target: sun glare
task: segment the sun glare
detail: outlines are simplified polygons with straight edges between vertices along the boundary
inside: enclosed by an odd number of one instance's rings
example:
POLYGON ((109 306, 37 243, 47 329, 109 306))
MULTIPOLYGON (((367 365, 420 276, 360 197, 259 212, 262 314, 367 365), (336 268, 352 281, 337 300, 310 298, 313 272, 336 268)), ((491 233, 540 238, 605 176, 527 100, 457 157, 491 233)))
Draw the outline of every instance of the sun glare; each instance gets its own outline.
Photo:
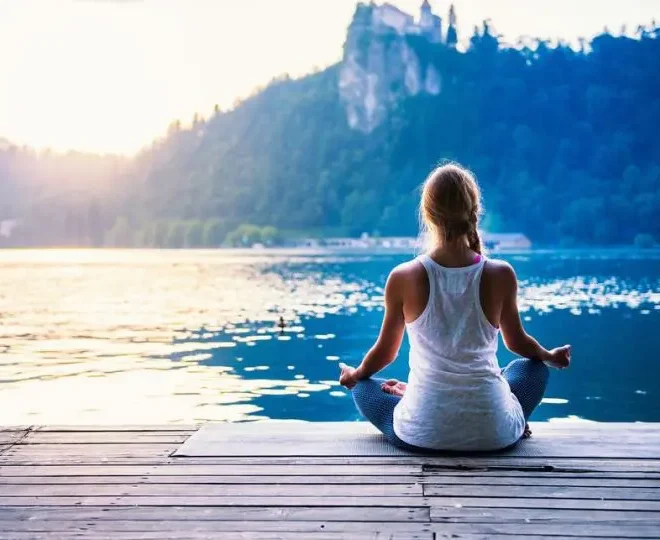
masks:
MULTIPOLYGON (((280 11, 272 3, 255 0, 186 3, 166 0, 137 2, 36 0, 16 2, 0 0, 0 50, 15 52, 8 57, 0 75, 0 135, 18 143, 61 150, 72 148, 96 152, 132 153, 163 133, 175 118, 188 123, 196 112, 208 117, 216 104, 228 109, 238 97, 250 94, 255 87, 284 72, 299 75, 339 59, 345 25, 341 21, 350 17, 353 7, 347 3, 340 11, 340 21, 332 31, 336 35, 307 51, 299 47, 300 41, 310 42, 316 36, 312 27, 302 27, 293 32, 281 32, 273 23, 280 11)), ((288 2, 287 10, 311 17, 312 5, 295 0, 288 2)), ((330 3, 324 3, 326 11, 332 9, 330 3)))
MULTIPOLYGON (((302 75, 340 60, 346 28, 355 8, 355 0, 199 0, 192 2, 173 0, 120 1, 116 0, 0 0, 0 48, 3 52, 3 65, 0 71, 0 136, 19 144, 63 150, 72 148, 96 152, 133 153, 164 132, 175 118, 187 124, 196 113, 209 117, 216 103, 224 109, 279 74, 302 75)), ((651 20, 660 5, 657 0, 637 0, 624 7, 591 2, 557 1, 541 7, 517 0, 455 0, 463 38, 486 16, 494 20, 496 28, 510 41, 522 32, 542 36, 592 35, 610 21, 651 20)), ((421 0, 398 0, 394 3, 410 13, 417 13, 421 0)), ((442 14, 449 4, 443 0, 431 1, 437 12, 442 14)))

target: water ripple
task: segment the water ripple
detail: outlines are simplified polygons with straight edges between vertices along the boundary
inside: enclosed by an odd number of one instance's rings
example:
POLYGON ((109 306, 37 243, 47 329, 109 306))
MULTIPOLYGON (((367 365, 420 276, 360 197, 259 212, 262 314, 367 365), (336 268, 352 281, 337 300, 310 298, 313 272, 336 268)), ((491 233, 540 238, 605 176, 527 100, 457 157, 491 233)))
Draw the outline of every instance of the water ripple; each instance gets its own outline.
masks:
MULTIPOLYGON (((0 252, 0 382, 0 424, 43 423, 146 423, 253 420, 260 418, 354 419, 355 411, 336 381, 338 361, 357 362, 378 332, 383 299, 383 286, 388 270, 404 259, 396 256, 317 254, 271 252, 167 251, 20 250, 0 252)), ((579 256, 559 252, 512 257, 521 278, 520 304, 525 320, 533 324, 536 318, 566 315, 586 321, 610 311, 657 321, 660 314, 660 258, 654 252, 645 259, 638 254, 579 256)), ((562 397, 548 398, 547 404, 567 403, 554 409, 569 408, 577 400, 562 397)), ((641 399, 656 399, 639 384, 629 393, 641 399)), ((583 401, 597 402, 595 397, 584 396, 583 401)))

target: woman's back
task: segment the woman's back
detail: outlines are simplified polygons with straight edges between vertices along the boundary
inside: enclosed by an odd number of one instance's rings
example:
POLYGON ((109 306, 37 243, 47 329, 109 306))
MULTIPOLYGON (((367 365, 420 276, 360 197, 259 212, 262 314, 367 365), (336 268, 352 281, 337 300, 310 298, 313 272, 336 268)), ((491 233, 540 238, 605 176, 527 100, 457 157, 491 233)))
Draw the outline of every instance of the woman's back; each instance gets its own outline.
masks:
POLYGON ((407 443, 425 448, 486 450, 504 447, 515 442, 523 433, 525 422, 520 405, 501 375, 496 356, 499 330, 491 324, 482 307, 481 290, 492 291, 494 287, 481 287, 486 258, 479 256, 477 262, 468 266, 452 268, 441 266, 428 255, 422 255, 413 263, 418 271, 410 271, 409 305, 424 306, 420 315, 406 325, 410 346, 410 376, 405 396, 395 410, 394 428, 398 436, 407 443), (419 300, 425 296, 427 301, 422 305, 419 300), (419 271, 420 264, 425 271, 419 271))
POLYGON ((481 212, 480 192, 474 175, 454 163, 437 167, 424 182, 420 202, 423 231, 433 252, 393 269, 386 283, 383 321, 378 338, 357 368, 341 365, 340 384, 352 389, 357 408, 394 444, 410 449, 473 450, 497 449, 514 444, 525 431, 525 422, 541 401, 548 379, 547 364, 565 369, 570 363, 570 345, 548 351, 523 329, 517 305, 517 277, 508 263, 483 260, 478 225, 481 212), (395 360, 400 349, 405 330, 410 342, 410 372, 408 385, 395 380, 385 381, 370 378, 395 360), (508 349, 523 358, 512 361, 501 374, 496 357, 499 328, 508 349))

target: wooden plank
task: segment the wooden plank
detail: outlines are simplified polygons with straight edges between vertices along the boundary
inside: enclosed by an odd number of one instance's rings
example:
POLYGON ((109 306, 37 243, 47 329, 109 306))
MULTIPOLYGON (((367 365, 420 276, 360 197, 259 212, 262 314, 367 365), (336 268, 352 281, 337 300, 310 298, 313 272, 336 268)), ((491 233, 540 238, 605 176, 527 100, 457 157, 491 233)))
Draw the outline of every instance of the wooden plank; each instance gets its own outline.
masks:
POLYGON ((480 471, 503 472, 507 471, 534 472, 570 472, 574 473, 589 472, 660 472, 660 460, 618 459, 569 459, 532 457, 522 458, 488 457, 409 457, 392 458, 378 457, 323 457, 217 458, 180 458, 167 456, 123 455, 116 456, 82 455, 71 456, 61 451, 59 455, 33 456, 0 456, 0 467, 11 466, 52 466, 67 465, 90 466, 121 465, 162 466, 177 465, 198 466, 223 465, 227 466, 266 465, 294 465, 323 466, 354 465, 359 462, 363 466, 382 467, 396 465, 418 466, 428 472, 457 472, 480 471))
POLYGON ((163 465, 169 462, 168 455, 150 456, 121 455, 95 456, 90 456, 78 455, 70 456, 64 455, 58 459, 51 457, 29 456, 23 457, 12 455, 8 452, 4 454, 0 454, 0 467, 13 466, 22 466, 59 465, 86 465, 90 466, 117 465, 163 465))
POLYGON ((437 540, 447 539, 460 540, 552 540, 578 538, 581 540, 612 540, 612 536, 570 536, 565 534, 559 537, 556 535, 528 535, 522 536, 518 535, 504 534, 474 533, 476 534, 466 533, 450 533, 436 532, 434 538, 437 540))
POLYGON ((435 476, 422 478, 424 483, 430 485, 461 485, 466 486, 470 485, 483 486, 509 486, 513 484, 517 486, 560 486, 575 487, 622 488, 653 488, 660 489, 660 478, 597 478, 537 476, 505 476, 501 477, 493 476, 478 476, 435 476))
POLYGON ((450 533, 436 532, 434 538, 437 540, 447 539, 460 540, 552 540, 578 538, 581 540, 612 540, 612 536, 585 536, 581 535, 577 536, 570 536, 570 530, 565 534, 558 536, 553 534, 549 535, 526 535, 522 536, 518 535, 504 534, 476 533, 450 533))
MULTIPOLYGON (((371 529, 353 527, 352 533, 345 530, 330 531, 326 529, 341 529, 334 523, 311 524, 307 525, 308 532, 295 532, 287 531, 286 524, 275 528, 273 521, 260 528, 280 530, 267 531, 250 529, 251 523, 246 523, 243 531, 226 532, 226 522, 204 522, 197 524, 189 522, 169 522, 142 522, 125 524, 120 522, 93 522, 83 525, 79 522, 56 522, 44 531, 44 527, 30 522, 20 526, 11 528, 4 532, 13 533, 11 538, 49 538, 38 534, 66 533, 79 538, 123 538, 186 539, 207 538, 268 540, 273 539, 300 540, 308 540, 312 531, 314 540, 336 540, 349 538, 383 540, 431 540, 434 534, 423 530, 416 524, 410 523, 406 524, 407 528, 404 532, 391 531, 392 524, 385 525, 376 523, 367 524, 371 529)), ((300 531, 307 524, 298 522, 291 527, 300 531)))
MULTIPOLYGON (((147 467, 168 466, 173 463, 169 455, 163 454, 158 456, 132 455, 97 455, 91 456, 77 455, 73 456, 63 455, 59 458, 39 456, 16 457, 12 455, 0 454, 0 468, 20 466, 25 467, 50 466, 69 466, 92 467, 115 466, 143 466, 147 467)), ((558 469, 563 470, 601 472, 660 472, 660 465, 653 465, 648 462, 637 466, 620 459, 620 463, 612 463, 604 470, 597 464, 574 464, 575 469, 558 469)), ((192 466, 229 465, 227 461, 203 460, 182 460, 177 457, 174 463, 192 466)), ((353 459, 350 463, 360 462, 367 466, 380 466, 381 470, 390 467, 389 463, 380 463, 353 459)), ((313 466, 313 464, 295 460, 274 462, 268 460, 260 464, 266 465, 279 463, 291 465, 302 464, 313 466)), ((498 471, 497 467, 485 469, 486 468, 467 469, 460 467, 446 469, 460 472, 468 470, 485 470, 498 471)), ((525 466, 509 465, 500 470, 525 470, 525 466)), ((235 463, 236 466, 258 464, 258 460, 242 462, 240 460, 235 463)), ((417 465, 421 467, 422 463, 411 461, 402 461, 398 465, 417 465)), ((338 465, 336 461, 318 463, 317 466, 326 465, 338 465)), ((536 470, 549 470, 541 468, 536 470)))
POLYGON ((385 474, 398 475, 422 475, 422 465, 411 465, 390 464, 385 468, 380 465, 356 464, 334 464, 318 465, 276 463, 272 464, 189 464, 184 460, 179 460, 165 465, 115 465, 101 464, 93 466, 83 465, 36 465, 32 466, 10 465, 0 466, 0 477, 21 476, 102 476, 106 475, 113 476, 121 475, 138 476, 148 475, 187 476, 262 476, 266 475, 303 476, 325 475, 329 476, 344 475, 377 476, 385 474))
POLYGON ((438 540, 446 539, 450 538, 456 540, 541 540, 558 540, 558 538, 580 538, 580 540, 612 540, 612 537, 598 536, 581 536, 577 537, 564 535, 560 537, 553 535, 527 535, 523 537, 507 534, 503 535, 497 534, 475 534, 465 533, 457 534, 453 533, 445 534, 436 532, 434 538, 438 540))
MULTIPOLYGON (((366 531, 359 533, 313 533, 314 540, 332 539, 357 540, 367 539, 410 540, 444 539, 449 538, 456 540, 511 540, 519 537, 508 535, 474 534, 408 533, 375 533, 366 531)), ((272 532, 266 533, 260 532, 215 532, 212 537, 222 540, 306 540, 310 538, 310 533, 282 532, 272 532)), ((153 539, 162 540, 162 533, 130 533, 126 535, 122 533, 104 533, 100 537, 98 533, 90 533, 83 532, 75 534, 75 538, 85 540, 144 540, 153 539)), ((194 531, 189 534, 184 532, 168 536, 168 540, 185 540, 208 539, 208 532, 200 532, 194 531)), ((20 532, 13 536, 13 540, 51 540, 49 533, 28 533, 20 532)), ((558 536, 534 535, 532 536, 524 536, 525 540, 557 540, 558 536)), ((579 536, 580 540, 611 540, 612 537, 579 536)), ((577 538, 564 536, 561 538, 577 538)))
POLYGON ((525 486, 511 485, 499 485, 496 490, 489 486, 479 485, 456 485, 424 484, 424 492, 425 496, 435 496, 458 497, 465 496, 495 498, 522 497, 573 499, 639 500, 660 501, 660 490, 650 488, 636 488, 622 487, 618 488, 598 487, 536 486, 531 489, 525 486))
POLYGON ((58 425, 34 426, 34 431, 45 432, 110 432, 114 431, 127 432, 195 432, 201 427, 201 424, 183 424, 125 425, 115 425, 110 424, 106 425, 58 425))
POLYGON ((99 462, 112 459, 150 459, 167 458, 180 445, 169 443, 152 443, 148 444, 74 444, 70 445, 60 444, 15 445, 2 454, 2 465, 10 460, 15 462, 26 461, 43 463, 48 462, 99 462))
POLYGON ((142 507, 229 507, 237 508, 256 507, 270 508, 275 507, 303 507, 310 506, 331 508, 352 505, 356 507, 425 508, 440 507, 453 505, 498 508, 526 508, 557 509, 592 511, 596 510, 637 511, 660 512, 659 501, 631 501, 588 499, 559 499, 511 498, 495 499, 460 497, 435 498, 410 496, 404 497, 364 497, 342 496, 303 497, 262 496, 240 497, 236 496, 192 497, 162 496, 157 497, 129 496, 68 497, 64 496, 50 497, 0 497, 0 505, 8 508, 17 507, 60 507, 77 506, 100 507, 108 506, 113 507, 131 506, 142 507))
POLYGON ((457 476, 429 477, 405 476, 387 476, 343 475, 339 472, 334 475, 321 476, 303 475, 286 476, 282 475, 199 475, 195 476, 183 475, 156 475, 148 474, 140 476, 0 476, 0 485, 15 484, 20 485, 33 484, 37 485, 100 484, 216 484, 339 484, 404 484, 412 482, 439 485, 460 485, 497 486, 501 485, 536 486, 602 487, 613 488, 625 487, 630 488, 660 488, 660 478, 617 478, 531 477, 457 476))
MULTIPOLYGON (((209 531, 188 530, 179 532, 164 531, 154 532, 135 531, 121 532, 76 532, 74 538, 86 540, 162 540, 166 538, 170 540, 209 540, 209 531)), ((344 532, 317 532, 313 535, 314 540, 432 540, 436 537, 432 533, 400 533, 365 531, 358 533, 348 534, 344 532)), ((311 533, 301 532, 220 532, 214 531, 212 537, 222 540, 309 540, 311 533)), ((15 540, 52 540, 51 532, 13 532, 11 538, 15 540)))
POLYGON ((10 507, 31 506, 136 506, 151 507, 198 506, 230 507, 241 508, 259 506, 264 508, 275 507, 303 507, 307 506, 324 507, 340 507, 349 505, 357 507, 422 508, 424 503, 422 497, 370 496, 363 497, 343 495, 339 496, 325 495, 314 497, 308 495, 298 496, 275 494, 276 495, 230 496, 131 496, 127 495, 87 496, 0 496, 0 506, 10 507))
POLYGON ((25 425, 3 425, 5 426, 0 426, 0 432, 16 432, 18 431, 23 432, 29 429, 33 429, 33 426, 25 425))
MULTIPOLYGON (((439 523, 394 523, 388 522, 386 526, 389 532, 400 535, 424 534, 432 531, 436 534, 435 538, 493 538, 498 535, 506 537, 531 538, 658 538, 657 523, 602 522, 576 527, 577 523, 465 523, 461 524, 439 523)), ((65 529, 70 533, 79 531, 83 534, 90 534, 89 538, 98 538, 99 533, 115 531, 119 533, 134 530, 163 534, 163 529, 179 533, 186 526, 188 531, 208 534, 219 532, 268 532, 286 534, 294 532, 321 533, 366 533, 385 528, 381 522, 353 522, 289 520, 250 521, 220 520, 189 520, 159 522, 154 519, 146 521, 134 521, 127 526, 122 521, 106 520, 100 517, 76 521, 72 523, 59 521, 48 522, 43 526, 51 525, 55 532, 70 525, 76 529, 65 529), (165 524, 171 527, 166 529, 165 524)), ((12 532, 19 533, 39 530, 40 524, 35 520, 15 522, 12 532)))
POLYGON ((658 427, 658 423, 654 422, 596 422, 552 421, 550 422, 531 422, 530 425, 533 430, 544 433, 563 433, 567 432, 580 434, 585 433, 622 433, 657 432, 658 427))
MULTIPOLYGON (((385 525, 380 522, 360 522, 325 521, 317 522, 293 521, 271 521, 237 522, 233 521, 189 518, 177 520, 171 520, 157 514, 155 519, 110 520, 92 517, 87 519, 73 520, 51 519, 46 520, 38 518, 7 521, 0 521, 0 530, 7 532, 76 532, 128 532, 132 531, 155 532, 182 532, 193 531, 198 532, 251 531, 273 532, 278 531, 299 531, 341 533, 348 531, 365 533, 385 530, 398 535, 402 533, 415 535, 430 534, 430 523, 409 521, 401 522, 389 522, 385 525)), ((118 509, 108 508, 107 512, 113 512, 118 509)), ((205 516, 209 516, 208 511, 205 516)))
POLYGON ((234 496, 196 497, 150 497, 146 496, 130 497, 111 496, 97 497, 60 497, 3 497, 1 504, 6 507, 62 507, 78 505, 93 506, 111 506, 172 507, 176 506, 187 507, 210 506, 251 507, 255 506, 270 507, 286 506, 291 507, 309 506, 330 507, 344 506, 352 502, 359 507, 401 507, 422 506, 430 508, 453 506, 457 508, 469 507, 480 508, 529 508, 563 510, 577 510, 581 512, 598 510, 607 511, 631 511, 660 512, 660 504, 656 501, 631 501, 588 499, 539 499, 531 498, 489 499, 482 497, 441 497, 443 498, 409 496, 405 497, 364 497, 338 496, 309 497, 291 496, 284 498, 280 496, 263 496, 241 497, 234 496))
POLYGON ((457 535, 464 534, 485 534, 518 535, 518 537, 526 538, 530 535, 558 536, 562 538, 577 538, 585 536, 597 536, 620 539, 626 538, 645 539, 660 539, 660 522, 650 523, 621 522, 603 523, 593 523, 586 520, 572 523, 528 523, 524 522, 514 523, 449 523, 435 524, 433 528, 435 532, 446 535, 451 534, 457 535))
POLYGON ((445 534, 441 532, 436 532, 434 538, 438 540, 449 538, 456 540, 556 540, 566 538, 578 538, 581 540, 612 540, 612 536, 570 536, 566 534, 559 536, 555 535, 535 534, 522 536, 518 535, 504 534, 474 533, 476 534, 466 533, 449 533, 445 534))
MULTIPOLYGON (((459 497, 431 497, 425 496, 424 500, 431 508, 453 506, 457 508, 466 507, 472 507, 494 509, 505 508, 522 509, 526 508, 591 511, 599 510, 608 511, 637 511, 660 512, 660 502, 651 500, 621 500, 599 499, 573 499, 522 497, 514 497, 496 498, 463 496, 459 497)), ((587 520, 589 514, 585 514, 587 520)))
MULTIPOLYGON (((471 471, 449 471, 441 470, 439 471, 426 471, 423 477, 431 483, 434 479, 438 479, 438 483, 442 483, 444 478, 482 478, 486 479, 491 478, 507 478, 511 479, 525 478, 550 479, 554 478, 579 479, 617 479, 624 480, 628 479, 632 480, 639 479, 654 480, 652 479, 660 480, 660 472, 636 472, 624 471, 612 472, 606 471, 568 472, 518 471, 514 470, 508 471, 477 470, 471 471)), ((512 479, 511 483, 516 483, 512 479)))
POLYGON ((100 431, 82 432, 50 432, 32 431, 21 442, 21 444, 93 444, 120 444, 124 445, 131 444, 156 443, 175 444, 181 444, 188 438, 190 434, 185 432, 163 432, 159 431, 137 432, 130 432, 114 431, 104 432, 100 431))
POLYGON ((82 485, 78 484, 68 485, 25 485, 7 484, 2 487, 2 500, 12 497, 87 497, 120 496, 163 497, 172 496, 181 497, 203 497, 226 496, 247 497, 260 496, 308 497, 341 496, 364 497, 391 497, 411 495, 422 496, 422 484, 409 483, 407 484, 287 484, 225 484, 221 485, 209 484, 205 485, 187 484, 104 484, 82 485))
POLYGON ((660 512, 629 510, 593 510, 586 513, 584 509, 528 508, 502 508, 459 506, 450 505, 448 506, 431 506, 431 520, 435 521, 468 523, 473 522, 511 522, 516 523, 523 522, 564 523, 568 522, 575 523, 585 519, 591 522, 612 522, 619 521, 660 523, 660 512))
MULTIPOLYGON (((349 521, 355 523, 371 522, 369 526, 373 527, 373 522, 380 523, 416 522, 427 523, 431 520, 429 508, 414 506, 394 506, 358 505, 349 498, 342 498, 346 502, 341 506, 282 506, 260 507, 256 505, 234 507, 207 505, 188 506, 175 504, 175 507, 153 507, 129 505, 124 506, 107 504, 98 506, 78 507, 71 505, 61 505, 50 507, 35 505, 26 505, 14 508, 0 507, 0 528, 6 521, 29 520, 74 520, 125 521, 184 520, 196 522, 201 521, 238 521, 245 527, 246 522, 287 522, 341 522, 344 526, 349 521)), ((255 527, 250 530, 279 530, 255 527)), ((288 526, 286 530, 296 531, 297 529, 288 526)))
POLYGON ((24 432, 20 432, 0 432, 0 445, 4 446, 8 446, 14 444, 19 441, 24 437, 24 432))
POLYGON ((97 484, 101 485, 116 484, 155 484, 174 485, 185 484, 204 485, 211 484, 215 485, 232 484, 330 484, 355 485, 378 484, 403 484, 420 481, 419 478, 407 476, 346 476, 339 474, 323 476, 300 475, 294 476, 237 475, 225 476, 151 475, 137 476, 0 476, 0 485, 14 484, 19 485, 68 485, 97 484))
POLYGON ((179 444, 165 441, 145 443, 143 442, 134 444, 118 443, 96 444, 98 443, 52 444, 48 443, 38 444, 28 444, 15 446, 12 450, 17 457, 30 455, 47 457, 51 456, 55 457, 59 457, 64 454, 69 455, 88 455, 92 456, 102 454, 131 455, 158 455, 165 449, 177 448, 179 444))
MULTIPOLYGON (((447 538, 455 540, 511 540, 517 537, 509 535, 472 534, 408 533, 375 533, 366 531, 359 533, 314 533, 314 540, 336 539, 353 540, 371 539, 404 540, 412 540, 419 539, 426 540, 431 538, 441 540, 447 538)), ((212 537, 224 540, 305 540, 310 539, 310 533, 274 532, 267 533, 261 532, 215 532, 212 537)), ((100 536, 96 533, 83 533, 76 533, 75 537, 84 540, 146 540, 153 539, 162 540, 162 533, 121 533, 104 533, 100 536)), ((168 536, 168 540, 195 540, 199 538, 206 540, 209 532, 200 532, 194 531, 189 534, 185 532, 168 536)), ((49 533, 25 533, 21 532, 12 537, 13 540, 51 540, 49 533)), ((579 538, 583 540, 611 540, 612 536, 563 536, 560 538, 579 538)), ((524 536, 525 540, 557 540, 557 536, 534 535, 532 536, 524 536)))
POLYGON ((497 472, 511 471, 528 472, 634 472, 660 472, 660 460, 625 459, 577 458, 572 459, 532 457, 522 458, 493 458, 484 456, 479 458, 473 458, 458 457, 453 459, 449 458, 427 458, 419 460, 425 473, 453 471, 475 471, 479 470, 497 472))
POLYGON ((361 465, 372 467, 388 468, 393 465, 412 466, 426 469, 429 473, 434 471, 447 472, 468 472, 472 471, 501 472, 513 471, 526 472, 568 472, 578 474, 584 472, 660 473, 660 463, 655 460, 572 460, 559 462, 551 459, 533 459, 510 461, 497 460, 496 462, 481 460, 473 460, 469 463, 458 459, 450 461, 429 463, 422 459, 415 460, 405 459, 384 462, 377 460, 359 458, 347 459, 327 459, 317 460, 289 458, 283 459, 259 459, 173 458, 168 455, 150 456, 139 455, 127 456, 98 455, 86 456, 82 455, 70 456, 63 453, 59 456, 9 456, 0 454, 0 468, 13 467, 47 467, 70 466, 88 467, 117 466, 168 467, 172 465, 187 466, 244 466, 279 465, 296 466, 300 465, 315 466, 361 465))

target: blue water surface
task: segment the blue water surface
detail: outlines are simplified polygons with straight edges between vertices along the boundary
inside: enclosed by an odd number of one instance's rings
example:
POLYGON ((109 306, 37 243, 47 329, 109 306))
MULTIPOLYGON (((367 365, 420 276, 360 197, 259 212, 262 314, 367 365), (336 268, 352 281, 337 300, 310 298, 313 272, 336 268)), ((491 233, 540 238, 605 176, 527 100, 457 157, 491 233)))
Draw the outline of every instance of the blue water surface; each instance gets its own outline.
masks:
MULTIPOLYGON (((274 419, 331 421, 359 419, 349 394, 337 384, 338 362, 357 365, 376 337, 381 323, 383 286, 389 271, 410 254, 332 253, 289 251, 154 251, 48 250, 0 252, 0 339, 0 424, 49 423, 164 423, 274 419), (281 316, 287 324, 283 331, 277 325, 281 316)), ((549 348, 571 342, 574 362, 568 371, 553 371, 546 399, 535 414, 534 420, 660 421, 660 336, 660 253, 653 251, 552 251, 496 255, 513 263, 520 280, 520 307, 527 330, 549 348)), ((384 372, 387 377, 406 379, 408 345, 405 341, 398 359, 384 372)), ((500 344, 499 362, 504 365, 514 357, 500 344)))

